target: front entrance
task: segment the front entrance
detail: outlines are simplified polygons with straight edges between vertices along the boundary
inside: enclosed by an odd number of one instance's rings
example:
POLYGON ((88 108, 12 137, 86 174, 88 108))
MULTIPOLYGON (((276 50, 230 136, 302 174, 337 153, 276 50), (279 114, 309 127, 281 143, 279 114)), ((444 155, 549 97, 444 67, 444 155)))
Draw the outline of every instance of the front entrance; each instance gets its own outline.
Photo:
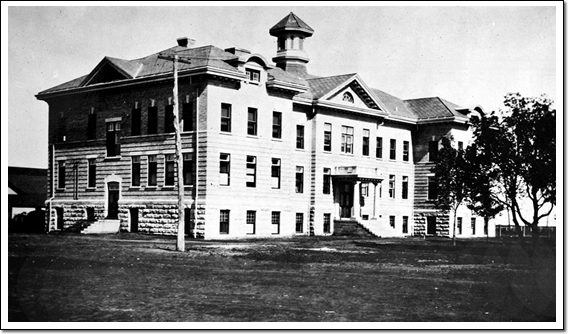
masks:
POLYGON ((339 196, 340 214, 340 218, 352 218, 353 196, 353 184, 344 183, 346 184, 341 185, 340 190, 339 196))
POLYGON ((427 229, 426 233, 429 235, 436 235, 436 217, 432 216, 428 216, 430 217, 427 217, 427 229))
POLYGON ((108 185, 108 212, 107 219, 117 219, 118 217, 118 211, 119 189, 119 183, 117 182, 109 182, 108 185))

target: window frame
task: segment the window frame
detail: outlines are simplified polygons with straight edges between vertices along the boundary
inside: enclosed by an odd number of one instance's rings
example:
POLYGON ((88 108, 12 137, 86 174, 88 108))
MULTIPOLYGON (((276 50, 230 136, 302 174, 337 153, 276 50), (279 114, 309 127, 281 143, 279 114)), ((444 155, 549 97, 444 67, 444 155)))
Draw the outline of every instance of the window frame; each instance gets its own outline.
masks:
POLYGON ((148 107, 148 113, 147 130, 147 134, 150 135, 158 134, 158 107, 156 106, 150 106, 152 107, 148 107))
POLYGON ((429 154, 428 161, 431 162, 436 162, 438 159, 439 146, 439 142, 434 140, 435 141, 430 140, 428 146, 428 156, 429 154))
POLYGON ((430 200, 436 200, 438 196, 437 191, 437 181, 435 176, 429 176, 428 179, 428 184, 427 199, 430 200))
POLYGON ((324 213, 323 216, 323 233, 326 234, 330 234, 331 232, 331 213, 324 213))
POLYGON ((305 137, 305 129, 304 125, 297 124, 296 129, 296 149, 305 149, 304 141, 305 137))
POLYGON ((193 158, 192 153, 182 153, 183 161, 183 178, 184 186, 192 186, 193 184, 193 158))
POLYGON ((246 220, 245 220, 247 225, 252 225, 252 233, 251 233, 247 231, 246 235, 255 235, 256 233, 256 211, 252 210, 247 210, 246 213, 246 220))
POLYGON ((304 187, 304 167, 302 166, 296 166, 295 181, 295 192, 298 193, 303 193, 304 187))
POLYGON ((328 195, 331 194, 331 181, 332 183, 331 176, 331 168, 323 168, 323 194, 324 194, 328 195))
POLYGON ((221 209, 223 210, 220 210, 219 223, 219 234, 229 234, 230 230, 230 210, 225 209, 221 209))
POLYGON ((66 161, 64 160, 59 160, 58 163, 58 172, 57 177, 58 175, 57 189, 65 189, 66 185, 66 161))
POLYGON ((110 121, 106 120, 106 157, 120 157, 121 155, 120 135, 121 129, 121 120, 114 120, 110 121))
POLYGON ((389 160, 396 160, 396 139, 390 139, 389 156, 389 160))
POLYGON ((272 125, 272 138, 275 139, 282 139, 282 112, 274 111, 273 110, 272 125))
POLYGON ((220 153, 219 156, 219 185, 222 186, 230 186, 230 172, 231 168, 230 164, 231 160, 231 154, 227 153, 220 153), (226 173, 226 183, 222 182, 223 180, 222 175, 226 173))
POLYGON ((157 169, 158 159, 157 155, 149 155, 147 159, 148 173, 147 186, 150 187, 157 187, 158 183, 158 178, 157 169))
POLYGON ((304 232, 304 213, 298 213, 297 211, 296 215, 295 224, 295 233, 298 234, 303 234, 304 232))
POLYGON ((396 194, 396 176, 394 175, 389 175, 389 197, 390 199, 394 199, 396 194))
POLYGON ((141 134, 141 108, 133 108, 131 112, 132 117, 131 118, 131 136, 140 136, 141 134))
POLYGON ((383 158, 383 137, 376 137, 376 158, 381 159, 383 158))
POLYGON ((96 158, 92 158, 87 160, 88 168, 88 179, 87 188, 96 188, 96 158))
POLYGON ((354 138, 354 128, 349 126, 342 126, 341 131, 342 136, 341 149, 341 153, 347 154, 351 154, 352 155, 354 151, 353 136, 354 138))
POLYGON ((402 176, 402 199, 408 199, 409 185, 409 177, 407 176, 402 176))
POLYGON ((409 150, 410 146, 409 145, 409 141, 403 141, 403 161, 405 162, 409 162, 409 150))
POLYGON ((245 179, 246 187, 255 188, 256 186, 257 161, 257 157, 255 156, 246 156, 246 177, 245 179), (251 175, 252 177, 252 182, 248 181, 248 180, 251 175), (252 168, 252 174, 250 171, 252 168))
POLYGON ((174 112, 173 105, 170 104, 165 106, 164 125, 164 133, 171 133, 175 132, 174 117, 174 112))
POLYGON ((175 154, 166 154, 164 157, 165 161, 164 172, 164 185, 168 187, 171 187, 175 185, 176 165, 176 163, 175 154))
POLYGON ((140 156, 132 156, 131 159, 131 187, 140 187, 141 183, 141 160, 140 156))
POLYGON ((232 105, 227 103, 221 103, 220 122, 220 131, 224 133, 231 133, 232 111, 232 105), (224 112, 226 113, 224 116, 224 112))
POLYGON ((404 234, 408 234, 409 220, 409 216, 403 216, 402 223, 402 233, 404 234))
POLYGON ((368 129, 363 129, 362 144, 362 155, 365 156, 369 156, 370 152, 370 130, 368 129))
POLYGON ((331 152, 332 150, 332 124, 330 123, 324 123, 324 144, 323 148, 324 152, 331 152))
POLYGON ((281 189, 281 159, 277 158, 271 158, 271 188, 274 189, 281 189), (274 180, 276 177, 278 181, 277 183, 277 187, 274 187, 274 180))
POLYGON ((281 212, 279 211, 272 211, 271 214, 271 223, 272 225, 276 225, 276 227, 272 226, 273 230, 275 227, 277 232, 273 232, 270 234, 275 235, 279 235, 280 233, 281 214, 281 212))
POLYGON ((194 130, 193 126, 194 114, 194 102, 188 102, 182 104, 182 110, 183 128, 183 132, 190 132, 194 130))
POLYGON ((247 113, 247 135, 252 136, 258 136, 258 109, 256 108, 249 107, 247 113), (255 116, 253 118, 255 119, 251 120, 251 115, 255 116))

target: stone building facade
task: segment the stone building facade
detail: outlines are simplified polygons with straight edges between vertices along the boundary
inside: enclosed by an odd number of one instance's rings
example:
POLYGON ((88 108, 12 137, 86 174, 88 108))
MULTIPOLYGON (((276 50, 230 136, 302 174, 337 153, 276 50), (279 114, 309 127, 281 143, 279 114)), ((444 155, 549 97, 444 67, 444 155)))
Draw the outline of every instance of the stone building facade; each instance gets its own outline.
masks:
MULTIPOLYGON (((239 48, 220 49, 214 46, 193 47, 193 40, 178 38, 178 45, 143 58, 128 60, 105 57, 89 74, 39 93, 37 98, 49 104, 49 165, 48 178, 49 230, 67 229, 84 221, 119 220, 121 230, 160 234, 177 234, 177 180, 173 119, 172 62, 162 57, 177 54, 183 61, 179 63, 179 116, 181 120, 186 226, 187 235, 211 239, 343 234, 358 230, 376 236, 434 235, 450 236, 452 218, 434 210, 434 198, 428 197, 430 172, 440 139, 449 134, 465 146, 470 139, 468 121, 472 114, 484 112, 479 108, 462 108, 440 98, 401 100, 380 90, 368 87, 356 73, 321 77, 308 74, 307 39, 313 35, 313 29, 291 12, 268 31, 277 39, 277 54, 271 61, 261 55, 239 48)), ((463 222, 477 218, 464 208, 458 212, 463 222)), ((464 228, 461 235, 470 237, 471 231, 464 228)))

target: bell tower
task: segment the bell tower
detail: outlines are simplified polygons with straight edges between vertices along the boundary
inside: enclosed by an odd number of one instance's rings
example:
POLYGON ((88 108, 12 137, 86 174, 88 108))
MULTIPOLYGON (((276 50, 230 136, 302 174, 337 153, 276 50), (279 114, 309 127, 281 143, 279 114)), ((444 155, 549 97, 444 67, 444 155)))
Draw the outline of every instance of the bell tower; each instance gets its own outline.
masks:
POLYGON ((289 14, 269 30, 271 36, 277 37, 277 53, 273 60, 279 68, 302 77, 307 75, 306 65, 310 60, 304 50, 304 42, 306 38, 312 36, 314 30, 293 13, 289 14))

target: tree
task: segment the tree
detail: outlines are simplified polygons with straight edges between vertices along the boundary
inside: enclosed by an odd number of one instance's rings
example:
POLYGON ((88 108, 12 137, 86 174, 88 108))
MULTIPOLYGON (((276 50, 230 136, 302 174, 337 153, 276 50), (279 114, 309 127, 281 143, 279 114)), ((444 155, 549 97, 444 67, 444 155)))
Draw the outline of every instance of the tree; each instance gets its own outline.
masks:
POLYGON ((533 236, 534 244, 538 241, 539 234, 538 225, 539 220, 549 215, 556 203, 556 168, 555 146, 556 128, 555 117, 556 111, 553 106, 553 102, 545 96, 536 98, 530 97, 523 97, 517 93, 510 93, 505 96, 505 106, 504 117, 500 120, 494 115, 479 122, 475 127, 474 133, 475 143, 479 155, 485 157, 484 165, 489 166, 492 192, 491 199, 505 206, 511 211, 514 224, 522 244, 524 243, 520 226, 521 222, 530 228, 533 236), (532 213, 529 218, 521 209, 520 201, 526 198, 532 205, 532 213))
POLYGON ((445 212, 453 211, 453 236, 452 238, 454 246, 456 245, 455 235, 457 210, 464 201, 467 194, 465 190, 468 167, 464 158, 464 154, 463 150, 456 150, 452 145, 452 140, 451 136, 446 136, 442 138, 442 147, 439 152, 436 165, 432 168, 432 172, 434 172, 437 185, 437 199, 435 203, 435 207, 445 212))

